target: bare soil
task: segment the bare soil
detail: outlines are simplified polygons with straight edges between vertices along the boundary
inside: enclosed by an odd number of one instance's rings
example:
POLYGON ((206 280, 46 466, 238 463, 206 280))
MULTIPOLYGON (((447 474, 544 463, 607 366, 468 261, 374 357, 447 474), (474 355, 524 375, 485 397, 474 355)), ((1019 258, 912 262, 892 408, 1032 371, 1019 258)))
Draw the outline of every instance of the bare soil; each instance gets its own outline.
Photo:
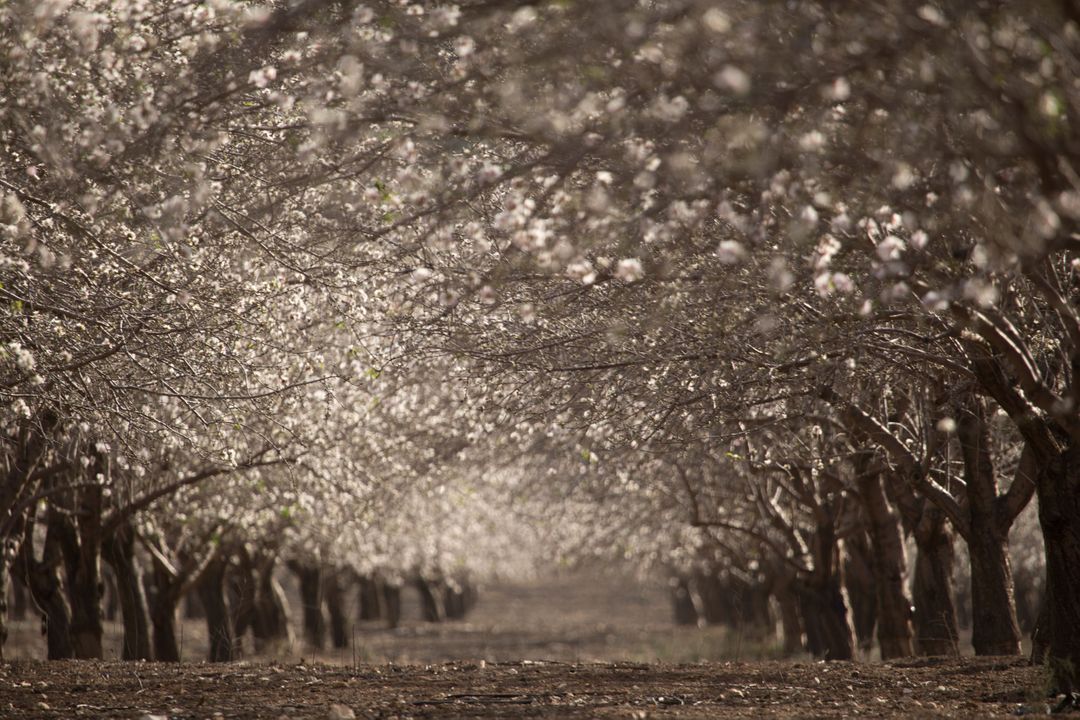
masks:
POLYGON ((617 663, 591 664, 528 661, 515 663, 448 663, 424 666, 362 665, 352 667, 244 663, 221 665, 94 662, 19 661, 0 667, 0 718, 142 718, 146 715, 163 715, 175 720, 210 718, 282 718, 334 720, 333 704, 350 707, 358 718, 582 718, 605 717, 636 718, 900 718, 983 718, 1047 712, 1047 703, 1032 696, 1039 684, 1039 671, 1016 659, 926 659, 890 664, 817 663, 772 661, 681 665, 617 663))
MULTIPOLYGON (((1046 672, 1017 658, 920 658, 900 662, 822 663, 803 658, 785 661, 763 659, 775 652, 775 638, 748 638, 716 628, 673 627, 663 585, 594 573, 549 577, 536 582, 487 586, 468 622, 433 624, 420 622, 414 599, 407 596, 406 622, 394 631, 370 622, 354 627, 351 648, 315 653, 293 642, 273 653, 223 665, 200 663, 43 662, 38 623, 33 619, 17 624, 5 649, 10 662, 0 665, 0 718, 71 718, 140 720, 148 715, 180 720, 270 718, 337 720, 346 707, 358 718, 845 718, 977 718, 1046 713, 1046 672)), ((200 620, 184 622, 184 660, 198 660, 205 651, 205 631, 200 620)), ((114 657, 119 645, 119 628, 108 627, 106 658, 114 657)))

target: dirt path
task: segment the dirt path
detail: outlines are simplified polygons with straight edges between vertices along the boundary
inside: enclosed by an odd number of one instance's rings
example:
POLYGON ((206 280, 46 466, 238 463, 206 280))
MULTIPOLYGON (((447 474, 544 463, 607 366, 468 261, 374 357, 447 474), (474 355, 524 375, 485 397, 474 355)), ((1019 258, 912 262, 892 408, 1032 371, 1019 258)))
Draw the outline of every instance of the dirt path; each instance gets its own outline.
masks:
POLYGON ((366 665, 351 667, 270 664, 184 665, 22 661, 0 666, 0 718, 120 718, 136 720, 148 714, 167 716, 170 720, 276 718, 333 720, 333 703, 352 709, 357 718, 484 718, 507 717, 560 718, 618 717, 623 718, 844 718, 982 718, 1046 712, 1046 702, 1037 700, 1041 671, 1015 659, 921 659, 897 664, 755 662, 689 665, 583 664, 545 662, 440 664, 424 666, 366 665))
MULTIPOLYGON (((148 714, 178 720, 278 718, 332 720, 331 705, 338 704, 353 709, 357 718, 716 718, 915 718, 934 717, 979 718, 1045 712, 1043 671, 1014 658, 916 659, 900 663, 738 662, 769 651, 768 643, 732 635, 721 628, 678 628, 671 624, 665 587, 623 576, 596 574, 547 577, 531 583, 487 586, 468 622, 433 624, 419 622, 415 599, 407 597, 406 623, 392 631, 375 622, 356 627, 353 647, 316 655, 328 664, 313 664, 310 650, 297 646, 282 648, 278 657, 224 665, 38 661, 43 644, 37 619, 22 621, 7 648, 17 661, 0 665, 0 720, 70 718, 139 720, 148 714)), ((205 657, 205 624, 188 620, 185 627, 185 660, 205 657)), ((119 647, 119 628, 110 626, 108 649, 113 658, 119 647)))

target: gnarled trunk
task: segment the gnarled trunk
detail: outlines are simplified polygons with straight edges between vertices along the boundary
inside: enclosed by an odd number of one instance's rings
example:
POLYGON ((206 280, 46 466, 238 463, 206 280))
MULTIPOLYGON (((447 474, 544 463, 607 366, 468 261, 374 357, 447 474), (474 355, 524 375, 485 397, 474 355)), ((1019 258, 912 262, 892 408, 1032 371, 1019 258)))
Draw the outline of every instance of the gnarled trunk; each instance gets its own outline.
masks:
POLYGON ((1051 629, 1050 624, 1051 597, 1052 589, 1048 580, 1045 586, 1036 621, 1031 634, 1031 662, 1035 665, 1041 665, 1045 663, 1049 654, 1051 629))
POLYGON ((972 535, 968 545, 971 567, 972 619, 972 642, 976 655, 1016 655, 1020 653, 1020 635, 1012 589, 1013 585, 1008 550, 1007 538, 996 537, 989 529, 982 529, 973 523, 972 535))
POLYGON ((689 582, 685 576, 676 576, 669 581, 673 613, 673 620, 676 625, 685 626, 697 626, 699 621, 698 609, 695 605, 689 582))
POLYGON ((848 612, 839 576, 833 575, 824 584, 816 586, 801 584, 798 589, 801 613, 806 631, 809 652, 816 657, 828 660, 852 660, 854 653, 854 645, 851 628, 848 618, 848 612))
POLYGON ((47 642, 47 656, 49 660, 69 659, 74 657, 74 648, 71 641, 69 610, 64 598, 58 573, 58 567, 62 560, 58 537, 60 533, 59 520, 54 511, 49 509, 42 561, 34 559, 33 540, 33 518, 26 522, 24 539, 20 548, 16 568, 30 592, 33 602, 43 615, 42 619, 47 642))
POLYGON ((466 579, 451 579, 445 583, 443 597, 446 620, 463 620, 473 605, 475 597, 475 591, 466 579))
POLYGON ((348 647, 349 642, 348 629, 344 606, 344 594, 338 572, 331 571, 324 574, 323 583, 323 594, 330 620, 331 640, 334 647, 339 649, 348 647))
POLYGON ((122 660, 151 660, 149 621, 146 599, 141 578, 142 574, 134 550, 134 531, 128 521, 119 526, 112 536, 106 539, 102 547, 102 556, 112 569, 116 579, 116 585, 123 625, 122 660))
POLYGON ((807 578, 799 581, 797 585, 803 620, 811 652, 816 656, 829 660, 851 660, 854 655, 854 642, 847 603, 844 594, 833 509, 827 503, 823 508, 823 515, 813 536, 812 549, 813 569, 807 578))
POLYGON ((228 565, 227 558, 219 555, 206 566, 198 586, 198 594, 205 612, 208 634, 210 643, 208 657, 211 662, 226 662, 234 659, 235 641, 232 622, 229 615, 229 609, 225 599, 225 582, 228 565))
POLYGON ((846 550, 845 571, 844 575, 846 587, 851 606, 854 629, 860 650, 865 654, 869 653, 873 645, 874 631, 877 620, 877 604, 875 582, 872 569, 872 556, 869 543, 864 532, 859 531, 846 538, 844 544, 846 550))
POLYGON ((722 577, 712 572, 697 572, 692 582, 698 590, 701 600, 701 614, 708 625, 724 625, 733 630, 738 629, 742 621, 741 614, 740 597, 737 589, 729 577, 722 577))
POLYGON ((256 590, 254 632, 257 651, 263 651, 268 646, 282 641, 289 642, 290 638, 288 603, 283 590, 274 576, 274 557, 263 558, 257 565, 257 586, 256 590))
POLYGON ((398 627, 401 619, 401 586, 390 582, 386 582, 383 587, 382 594, 385 600, 385 604, 384 608, 385 612, 384 616, 388 627, 392 629, 398 627))
POLYGON ((358 579, 358 617, 360 621, 371 621, 381 619, 384 613, 382 593, 383 585, 382 579, 375 575, 361 575, 358 579))
POLYGON ((314 649, 321 650, 325 645, 325 634, 326 630, 322 608, 321 572, 317 566, 293 561, 289 561, 288 566, 298 577, 302 607, 303 629, 306 642, 314 649))
POLYGON ((181 656, 176 630, 177 607, 179 600, 177 587, 178 583, 160 563, 154 562, 152 591, 148 597, 149 612, 152 628, 154 659, 160 662, 180 662, 181 656))
POLYGON ((1048 658, 1058 691, 1067 694, 1080 693, 1080 592, 1076 592, 1080 585, 1080 443, 1069 443, 1064 452, 1054 461, 1043 467, 1039 480, 1039 517, 1045 541, 1047 584, 1048 658))
POLYGON ((427 579, 418 574, 414 579, 414 584, 419 592, 421 605, 421 617, 426 622, 441 622, 445 617, 445 612, 439 587, 439 581, 427 579))
MULTIPOLYGON (((990 452, 990 438, 983 401, 973 396, 959 411, 958 437, 963 454, 968 516, 968 525, 965 539, 969 550, 971 577, 972 642, 977 655, 1018 655, 1020 651, 1020 633, 1016 613, 1011 569, 1008 552, 1008 531, 1014 518, 1007 517, 998 494, 998 485, 990 452)), ((1022 470, 1034 460, 1030 447, 1025 449, 1021 462, 1022 470)), ((1027 482, 1030 489, 1030 480, 1018 477, 1013 483, 1027 482)))
MULTIPOLYGON (((64 561, 66 585, 71 611, 70 633, 75 657, 79 659, 101 659, 103 630, 102 611, 102 585, 100 571, 102 492, 100 487, 85 488, 76 493, 76 501, 69 509, 72 513, 57 517, 57 532, 64 561)), ((60 497, 54 497, 53 502, 59 502, 60 497)), ((105 462, 98 456, 98 463, 105 462)))
POLYGON ((879 473, 869 471, 869 454, 864 453, 858 463, 857 482, 860 502, 868 521, 867 530, 870 540, 871 569, 875 579, 874 583, 877 611, 877 637, 883 660, 913 655, 912 605, 904 589, 905 555, 899 515, 890 508, 879 473))
POLYGON ((914 532, 917 550, 913 585, 914 619, 916 634, 916 649, 919 655, 955 655, 959 653, 956 613, 952 590, 952 580, 955 555, 952 533, 943 513, 937 508, 928 504, 924 508, 922 517, 914 532))
POLYGON ((774 560, 770 572, 771 583, 770 592, 775 599, 779 608, 780 623, 783 636, 783 650, 785 657, 790 657, 800 652, 803 648, 803 623, 800 616, 799 607, 799 602, 795 587, 796 579, 794 571, 784 564, 782 560, 774 560))
POLYGON ((258 582, 256 570, 249 554, 244 547, 238 547, 236 554, 236 561, 229 569, 226 575, 226 598, 232 614, 234 643, 234 656, 240 657, 242 652, 243 637, 250 628, 256 640, 262 634, 256 610, 258 582))
MULTIPOLYGON (((8 636, 7 626, 8 614, 8 594, 10 583, 10 574, 7 559, 4 554, 0 554, 0 663, 5 660, 3 648, 8 636)), ((0 545, 5 541, 0 537, 0 545)))

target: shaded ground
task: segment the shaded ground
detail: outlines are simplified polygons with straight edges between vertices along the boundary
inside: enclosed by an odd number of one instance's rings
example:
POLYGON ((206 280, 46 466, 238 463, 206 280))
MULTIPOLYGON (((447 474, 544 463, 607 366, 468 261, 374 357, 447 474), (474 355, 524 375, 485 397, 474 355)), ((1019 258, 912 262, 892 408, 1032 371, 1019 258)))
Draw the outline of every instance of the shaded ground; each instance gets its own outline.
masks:
MULTIPOLYGON (((661 661, 678 663, 717 660, 754 659, 776 655, 776 641, 730 634, 720 627, 690 628, 673 626, 666 587, 659 581, 642 581, 624 573, 599 571, 548 576, 531 582, 487 584, 480 589, 480 602, 464 622, 422 623, 417 596, 411 588, 403 594, 403 625, 391 631, 381 622, 356 623, 349 633, 351 647, 314 654, 294 641, 259 659, 272 659, 291 664, 304 660, 343 665, 357 662, 431 663, 449 661, 480 661, 554 660, 570 662, 661 661)), ((4 646, 6 660, 43 659, 45 647, 37 618, 12 623, 10 640, 4 646)), ((206 657, 208 642, 203 620, 185 620, 180 627, 181 657, 186 661, 198 661, 206 657)), ((119 659, 122 632, 118 623, 106 623, 104 658, 119 659)), ((293 620, 300 618, 299 597, 291 591, 293 620)), ((246 646, 250 658, 252 648, 249 637, 246 646)))
MULTIPOLYGON (((43 644, 36 620, 19 623, 5 650, 16 661, 0 665, 0 719, 36 718, 141 719, 148 715, 181 720, 271 718, 337 720, 330 712, 334 703, 352 709, 358 718, 593 718, 758 718, 926 717, 977 718, 1046 712, 1044 671, 1015 658, 915 659, 895 664, 752 661, 773 652, 775 638, 745 638, 716 628, 679 628, 672 625, 665 587, 620 575, 595 573, 550 577, 534 583, 487 586, 468 622, 433 624, 420 622, 414 598, 406 594, 406 623, 394 631, 375 623, 356 624, 351 648, 314 654, 296 644, 282 646, 275 655, 227 665, 96 662, 39 662, 43 644)), ((205 629, 201 621, 184 621, 184 659, 197 660, 205 654, 205 629)), ((119 646, 118 628, 109 628, 106 657, 114 657, 119 646)))
POLYGON ((422 666, 362 665, 354 667, 270 664, 184 665, 22 661, 0 667, 0 718, 140 718, 149 713, 180 720, 208 718, 334 718, 330 706, 340 704, 353 710, 358 718, 483 718, 506 717, 563 718, 617 717, 622 718, 845 718, 999 717, 1046 711, 1045 702, 1035 702, 1041 672, 1015 659, 922 660, 891 664, 757 662, 686 665, 647 664, 457 663, 422 666))

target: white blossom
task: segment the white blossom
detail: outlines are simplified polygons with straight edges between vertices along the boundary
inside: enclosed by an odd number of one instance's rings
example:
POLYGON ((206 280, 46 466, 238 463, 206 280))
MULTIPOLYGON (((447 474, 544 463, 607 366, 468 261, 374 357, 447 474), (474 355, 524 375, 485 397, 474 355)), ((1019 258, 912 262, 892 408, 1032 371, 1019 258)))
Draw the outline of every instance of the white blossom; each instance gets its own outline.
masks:
POLYGON ((618 261, 615 271, 615 277, 626 283, 632 283, 644 278, 644 273, 642 265, 639 259, 635 258, 625 258, 618 261))

